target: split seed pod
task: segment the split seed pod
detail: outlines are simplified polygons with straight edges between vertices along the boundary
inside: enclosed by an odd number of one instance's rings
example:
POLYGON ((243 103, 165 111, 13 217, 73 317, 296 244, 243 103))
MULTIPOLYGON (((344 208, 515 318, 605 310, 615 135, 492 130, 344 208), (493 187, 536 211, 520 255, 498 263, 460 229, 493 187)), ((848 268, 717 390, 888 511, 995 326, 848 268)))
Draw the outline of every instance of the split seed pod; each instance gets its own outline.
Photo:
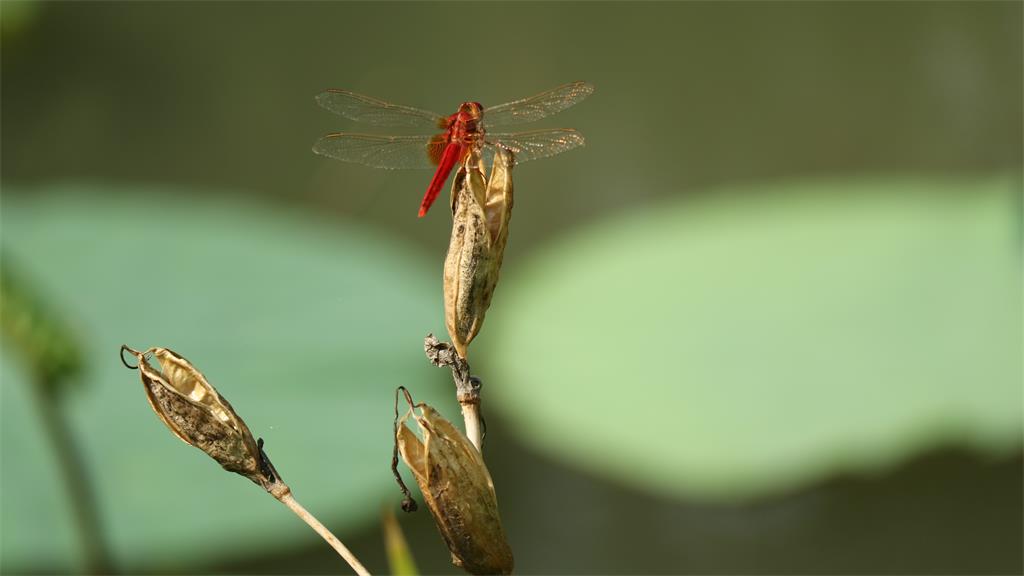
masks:
POLYGON ((163 423, 181 440, 205 452, 227 470, 245 476, 278 498, 290 490, 282 481, 262 449, 262 438, 257 442, 244 422, 235 412, 232 407, 191 363, 171 350, 157 347, 141 352, 122 345, 122 361, 127 367, 139 370, 149 403, 163 423), (139 363, 133 367, 123 360, 125 350, 135 356, 139 363), (158 360, 161 370, 155 368, 146 361, 149 355, 158 360))
POLYGON ((397 446, 403 460, 412 471, 438 528, 450 550, 454 564, 473 574, 510 574, 513 568, 513 557, 500 519, 493 482, 480 453, 463 433, 431 407, 423 403, 414 404, 407 391, 402 389, 411 408, 399 420, 396 433, 397 446), (416 422, 422 436, 422 441, 405 423, 411 418, 416 422))
POLYGON ((466 358, 469 344, 480 330, 497 282, 507 240, 513 200, 513 190, 511 172, 514 162, 512 153, 498 147, 489 180, 485 179, 483 162, 477 150, 472 149, 454 179, 452 193, 453 225, 449 248, 444 267, 444 293, 446 325, 453 344, 461 357, 466 358))

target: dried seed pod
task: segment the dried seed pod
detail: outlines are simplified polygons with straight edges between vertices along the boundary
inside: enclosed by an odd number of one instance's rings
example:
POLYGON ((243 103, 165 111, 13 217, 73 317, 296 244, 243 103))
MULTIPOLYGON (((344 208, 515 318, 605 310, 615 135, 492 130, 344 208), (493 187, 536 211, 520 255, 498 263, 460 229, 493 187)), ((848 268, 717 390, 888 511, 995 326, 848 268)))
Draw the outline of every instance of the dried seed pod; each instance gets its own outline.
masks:
POLYGON ((484 166, 477 150, 472 150, 454 178, 452 193, 453 225, 449 248, 444 267, 444 294, 446 325, 453 344, 461 357, 466 358, 470 343, 480 330, 497 282, 507 239, 513 196, 511 172, 514 161, 511 153, 500 148, 496 152, 489 181, 484 178, 484 166))
POLYGON ((191 363, 171 350, 157 347, 141 352, 122 345, 122 362, 128 367, 139 370, 149 403, 160 419, 181 440, 207 453, 225 469, 245 476, 278 498, 290 490, 282 481, 262 449, 262 439, 256 441, 245 423, 235 412, 232 407, 191 363), (123 354, 126 350, 139 361, 134 367, 125 362, 123 354), (151 356, 157 359, 161 369, 154 368, 146 359, 151 356))
POLYGON ((424 498, 451 553, 454 564, 473 574, 510 574, 513 568, 513 557, 500 519, 493 482, 480 453, 470 442, 467 437, 434 409, 424 403, 414 404, 407 391, 403 389, 410 408, 397 425, 396 440, 402 459, 413 472, 424 498), (422 435, 422 440, 405 423, 410 417, 415 421, 422 435))

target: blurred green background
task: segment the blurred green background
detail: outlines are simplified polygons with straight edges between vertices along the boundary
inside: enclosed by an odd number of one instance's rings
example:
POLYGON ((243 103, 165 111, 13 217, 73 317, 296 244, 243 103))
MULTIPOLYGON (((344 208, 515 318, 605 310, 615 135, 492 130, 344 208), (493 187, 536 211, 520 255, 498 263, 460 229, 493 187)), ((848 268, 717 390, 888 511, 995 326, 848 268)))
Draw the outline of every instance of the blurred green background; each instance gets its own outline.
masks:
MULTIPOLYGON (((3 302, 0 569, 5 573, 348 573, 337 557, 278 503, 171 437, 147 407, 140 383, 115 357, 119 345, 171 347, 194 362, 246 420, 296 494, 376 572, 386 572, 379 510, 401 500, 388 470, 393 390, 401 384, 457 420, 450 378, 420 355, 425 333, 444 334, 440 275, 451 222, 442 202, 422 221, 414 217, 429 172, 374 170, 313 156, 310 145, 328 131, 368 130, 316 107, 312 96, 331 86, 448 113, 465 99, 495 105, 581 78, 597 86, 594 96, 538 127, 575 127, 587 136, 587 147, 516 169, 516 205, 500 288, 470 359, 485 383, 486 453, 519 573, 1018 573, 1022 572, 1022 361, 1021 309, 1022 5, 1018 2, 813 3, 576 3, 22 2, 2 1, 2 198, 3 302)), ((399 516, 423 573, 456 573, 427 512, 399 516)))

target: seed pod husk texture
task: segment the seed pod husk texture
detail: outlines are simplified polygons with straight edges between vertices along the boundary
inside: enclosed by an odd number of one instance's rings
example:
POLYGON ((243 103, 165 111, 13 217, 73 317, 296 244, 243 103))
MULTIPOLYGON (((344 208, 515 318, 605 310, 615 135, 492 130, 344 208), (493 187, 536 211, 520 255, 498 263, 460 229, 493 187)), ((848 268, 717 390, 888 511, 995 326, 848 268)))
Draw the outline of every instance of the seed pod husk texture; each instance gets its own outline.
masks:
POLYGON ((495 154, 490 180, 484 178, 483 163, 477 151, 472 150, 454 178, 452 193, 453 222, 449 248, 444 265, 444 293, 446 325, 453 344, 461 357, 466 358, 469 344, 478 333, 482 325, 496 286, 507 240, 513 200, 513 190, 511 174, 513 159, 510 152, 500 149, 495 154))
POLYGON ((156 347, 142 353, 123 346, 122 353, 127 350, 136 357, 141 377, 149 403, 160 419, 181 440, 205 452, 226 470, 243 475, 273 494, 286 493, 287 489, 268 460, 247 426, 230 405, 189 361, 169 349, 156 347), (155 358, 160 366, 159 370, 147 362, 147 357, 155 358))
POLYGON ((473 574, 510 574, 513 568, 513 557, 500 518, 493 483, 480 453, 463 433, 431 407, 421 403, 411 408, 401 420, 396 439, 402 459, 412 471, 438 528, 450 550, 454 564, 473 574), (416 423, 422 435, 422 439, 405 424, 411 418, 416 423))

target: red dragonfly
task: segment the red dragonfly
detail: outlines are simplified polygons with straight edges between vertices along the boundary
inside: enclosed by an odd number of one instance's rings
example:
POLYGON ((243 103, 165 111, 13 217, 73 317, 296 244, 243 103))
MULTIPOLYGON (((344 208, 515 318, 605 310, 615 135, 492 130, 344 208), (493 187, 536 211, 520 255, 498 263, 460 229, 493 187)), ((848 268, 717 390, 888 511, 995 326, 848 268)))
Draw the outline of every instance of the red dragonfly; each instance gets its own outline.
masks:
POLYGON ((486 157, 493 155, 495 146, 511 151, 517 163, 558 154, 584 144, 584 136, 572 129, 550 129, 511 133, 488 133, 484 127, 508 125, 535 121, 556 113, 578 103, 593 92, 593 86, 581 81, 567 84, 531 97, 487 108, 476 102, 464 102, 454 114, 447 116, 410 107, 393 104, 345 90, 332 89, 318 95, 315 100, 322 107, 351 120, 379 126, 441 129, 441 133, 432 135, 394 136, 340 132, 326 135, 318 140, 312 148, 315 153, 344 161, 360 163, 371 167, 393 169, 436 167, 436 171, 421 203, 418 217, 423 217, 433 203, 454 167, 464 159, 471 149, 476 148, 486 157))

